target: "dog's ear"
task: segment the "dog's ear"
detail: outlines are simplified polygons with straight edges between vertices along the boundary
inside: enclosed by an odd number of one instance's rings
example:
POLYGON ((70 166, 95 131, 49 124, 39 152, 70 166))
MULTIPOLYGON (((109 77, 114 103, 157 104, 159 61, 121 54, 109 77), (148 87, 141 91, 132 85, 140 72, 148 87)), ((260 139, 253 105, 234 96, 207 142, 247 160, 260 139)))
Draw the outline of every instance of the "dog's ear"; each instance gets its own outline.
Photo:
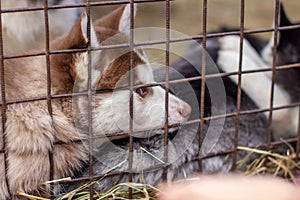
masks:
POLYGON ((288 18, 286 14, 285 10, 282 4, 283 3, 280 3, 280 7, 279 18, 279 23, 280 27, 285 26, 287 26, 292 25, 292 24, 288 18))
MULTIPOLYGON (((108 14, 97 20, 94 24, 96 26, 105 27, 109 29, 110 29, 124 33, 128 33, 130 29, 130 23, 131 9, 130 4, 129 4, 122 6, 119 8, 108 14)), ((134 12, 134 17, 136 14, 137 7, 135 3, 134 6, 133 10, 134 12)))
MULTIPOLYGON (((129 42, 127 37, 125 37, 129 35, 130 28, 131 8, 130 4, 122 6, 99 19, 94 22, 94 26, 96 30, 98 39, 101 43, 101 45, 111 45, 127 43, 129 42)), ((109 50, 105 50, 103 54, 109 55, 111 61, 108 65, 104 65, 100 80, 97 87, 98 89, 107 88, 114 88, 118 82, 118 86, 123 86, 128 85, 127 73, 130 69, 130 57, 129 48, 118 48, 112 52, 109 50)), ((134 52, 133 59, 133 68, 139 64, 144 64, 139 55, 134 52)), ((133 11, 134 11, 133 15, 135 16, 136 12, 136 4, 134 4, 133 11)))
POLYGON ((98 45, 96 34, 92 23, 90 23, 90 36, 88 36, 88 30, 87 32, 88 26, 88 21, 87 14, 84 12, 83 12, 77 22, 73 27, 69 33, 68 36, 68 41, 71 46, 71 48, 82 48, 86 47, 88 43, 88 39, 90 38, 91 46, 93 47, 97 47, 98 45))
MULTIPOLYGON (((99 45, 97 40, 96 33, 92 24, 88 19, 86 13, 82 13, 77 21, 68 34, 51 43, 51 50, 60 50, 81 49, 85 49, 88 47, 88 43, 89 39, 92 47, 98 47, 99 45), (88 30, 88 23, 90 23, 90 32, 86 31, 88 30), (88 33, 91 35, 89 37, 88 33)), ((65 74, 72 79, 72 83, 74 83, 76 79, 85 80, 86 78, 87 64, 88 59, 86 53, 79 52, 77 53, 70 53, 54 54, 50 56, 51 62, 51 67, 54 75, 55 71, 57 69, 57 74, 56 78, 65 74)), ((94 61, 99 57, 99 52, 94 52, 93 50, 92 55, 92 68, 98 64, 94 61)), ((60 84, 59 80, 56 84, 60 84)))

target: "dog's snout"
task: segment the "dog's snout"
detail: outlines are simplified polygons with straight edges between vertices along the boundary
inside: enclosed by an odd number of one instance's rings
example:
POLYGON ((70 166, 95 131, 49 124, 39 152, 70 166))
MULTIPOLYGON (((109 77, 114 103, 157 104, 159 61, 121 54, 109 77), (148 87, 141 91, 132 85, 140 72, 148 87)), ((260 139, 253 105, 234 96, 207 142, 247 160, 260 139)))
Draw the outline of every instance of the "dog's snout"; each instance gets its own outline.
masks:
POLYGON ((180 113, 180 116, 181 114, 184 118, 188 118, 190 116, 191 112, 191 106, 187 104, 183 104, 177 108, 179 113, 180 113))

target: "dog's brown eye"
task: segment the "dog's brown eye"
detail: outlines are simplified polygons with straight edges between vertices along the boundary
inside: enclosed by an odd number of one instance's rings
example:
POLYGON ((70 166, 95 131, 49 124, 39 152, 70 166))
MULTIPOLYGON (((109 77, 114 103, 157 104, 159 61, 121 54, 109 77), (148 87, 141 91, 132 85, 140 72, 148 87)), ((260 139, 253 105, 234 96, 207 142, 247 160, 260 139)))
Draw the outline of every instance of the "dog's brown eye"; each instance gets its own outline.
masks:
POLYGON ((135 90, 135 91, 138 95, 139 93, 139 96, 143 97, 147 95, 148 91, 148 88, 146 87, 140 87, 135 90))

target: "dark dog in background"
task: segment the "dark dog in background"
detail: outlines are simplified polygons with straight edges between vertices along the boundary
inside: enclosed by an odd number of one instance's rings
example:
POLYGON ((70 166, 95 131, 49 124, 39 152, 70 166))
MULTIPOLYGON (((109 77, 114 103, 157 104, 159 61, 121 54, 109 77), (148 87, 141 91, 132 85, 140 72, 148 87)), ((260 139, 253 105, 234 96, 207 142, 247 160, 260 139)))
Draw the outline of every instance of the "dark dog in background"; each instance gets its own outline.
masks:
MULTIPOLYGON (((219 38, 208 38, 206 46, 207 53, 218 66, 220 72, 236 72, 238 64, 240 38, 237 36, 227 36, 219 38), (229 65, 235 68, 231 69, 225 68, 229 65)), ((271 68, 273 56, 272 53, 273 36, 269 43, 251 35, 245 35, 243 56, 245 60, 241 71, 263 68, 271 68)), ((258 91, 264 89, 265 85, 258 85, 263 82, 271 85, 271 78, 270 74, 264 74, 254 75, 248 78, 244 73, 242 76, 242 101, 241 110, 247 110, 245 106, 254 102, 255 106, 251 105, 252 109, 261 108, 269 108, 269 97, 270 91, 266 90, 258 91), (263 92, 266 96, 261 97, 263 92), (256 80, 253 76, 259 77, 256 80), (243 89, 243 82, 246 84, 243 89)), ((277 70, 275 77, 275 89, 274 106, 286 105, 292 103, 299 102, 299 83, 300 73, 299 68, 290 68, 292 69, 277 70)), ((300 41, 298 37, 300 33, 300 29, 279 30, 279 39, 277 47, 277 60, 276 65, 282 65, 296 63, 300 62, 300 41)), ((193 45, 189 46, 185 53, 186 55, 193 63, 189 62, 184 59, 179 60, 171 65, 170 76, 172 81, 177 78, 175 74, 180 74, 186 78, 199 76, 202 69, 202 50, 196 42, 193 45)), ((298 119, 297 108, 293 109, 285 109, 281 111, 274 111, 275 115, 273 121, 274 131, 273 139, 285 138, 296 135, 298 123, 298 119)), ((236 76, 222 77, 224 84, 227 97, 227 105, 232 104, 236 106, 237 88, 236 76)), ((293 25, 287 17, 282 4, 280 10, 280 27, 293 25)), ((201 90, 201 80, 190 82, 200 102, 201 90)), ((205 97, 205 116, 209 116, 209 112, 211 109, 209 94, 206 86, 205 97)), ((165 73, 165 69, 161 69, 155 72, 159 81, 164 79, 165 73)), ((180 91, 181 97, 186 96, 185 91, 180 91)), ((269 113, 266 112, 264 116, 268 117, 269 113)), ((220 31, 227 31, 227 28, 224 28, 220 31)), ((202 40, 196 41, 201 44, 202 40)))
MULTIPOLYGON (((279 39, 276 49, 277 51, 276 66, 300 63, 300 41, 299 37, 300 33, 300 28, 295 28, 297 29, 292 29, 280 30, 278 35, 279 39)), ((276 72, 276 83, 280 84, 289 94, 291 96, 292 102, 299 102, 300 84, 299 80, 300 80, 300 67, 293 67, 293 68, 282 70, 276 72)), ((268 44, 261 51, 261 55, 263 59, 268 65, 272 65, 272 61, 273 57, 272 54, 272 50, 274 47, 274 41, 272 37, 268 44)), ((296 23, 291 23, 287 16, 283 6, 281 4, 280 15, 280 27, 296 25, 300 25, 300 22, 296 23)))

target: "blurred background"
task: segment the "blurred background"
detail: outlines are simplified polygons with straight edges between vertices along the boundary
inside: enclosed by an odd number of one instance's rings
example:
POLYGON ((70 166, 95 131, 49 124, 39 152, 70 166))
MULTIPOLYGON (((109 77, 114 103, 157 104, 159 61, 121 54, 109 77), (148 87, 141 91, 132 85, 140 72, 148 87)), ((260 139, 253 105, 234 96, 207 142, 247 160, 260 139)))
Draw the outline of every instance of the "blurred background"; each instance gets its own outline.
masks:
MULTIPOLYGON (((175 0, 171 2, 171 28, 175 30, 179 31, 188 35, 193 35, 202 31, 202 0, 175 0)), ((208 0, 208 19, 207 24, 208 30, 215 30, 224 25, 232 27, 239 27, 240 7, 240 0, 208 0)), ((272 26, 274 16, 275 0, 245 0, 245 27, 248 29, 267 28, 272 26)), ((156 2, 152 3, 143 3, 139 4, 136 20, 136 27, 146 27, 150 26, 161 27, 165 27, 165 2, 156 2)), ((285 8, 291 20, 294 22, 300 21, 300 0, 282 0, 285 8)), ((94 20, 118 6, 100 6, 93 9, 94 20)), ((96 2, 100 0, 92 0, 96 2)))
MULTIPOLYGON (((195 35, 202 32, 202 8, 203 0, 175 0, 171 2, 171 20, 170 24, 172 29, 180 32, 186 35, 195 35)), ((207 31, 217 31, 220 27, 225 26, 235 29, 239 28, 240 20, 240 0, 208 0, 207 27, 207 31)), ((275 0, 245 0, 245 29, 252 29, 271 28, 273 24, 275 12, 275 0)), ((165 8, 165 2, 153 2, 151 3, 144 3, 138 4, 138 10, 135 23, 135 27, 159 27, 164 28, 166 23, 165 8)), ((284 6, 289 18, 293 22, 300 22, 300 0, 282 0, 284 6)), ((93 18, 96 19, 101 16, 116 8, 118 6, 99 6, 92 10, 93 18)), ((157 61, 160 63, 164 63, 164 53, 155 51, 148 50, 147 53, 151 60, 157 61)), ((182 42, 178 44, 172 44, 171 48, 179 49, 179 51, 183 51, 188 44, 188 42, 182 42)), ((267 40, 270 38, 271 33, 261 33, 256 35, 267 40)), ((176 56, 171 55, 171 61, 176 60, 176 56)))
MULTIPOLYGON (((171 0, 170 23, 171 29, 181 34, 181 36, 189 36, 196 35, 202 32, 203 27, 202 20, 202 9, 203 0, 171 0)), ((238 29, 240 22, 240 0, 207 0, 208 4, 207 21, 207 31, 218 31, 223 26, 233 29, 238 29)), ((245 29, 256 29, 271 28, 274 20, 275 10, 275 0, 245 0, 245 29)), ((135 21, 135 28, 146 27, 151 27, 166 28, 166 2, 158 2, 139 3, 137 14, 135 21)), ((289 17, 292 22, 300 22, 300 0, 281 0, 289 17)), ((41 11, 37 17, 42 19, 38 20, 41 24, 34 25, 32 29, 40 25, 40 33, 38 30, 32 42, 27 42, 25 46, 30 46, 34 47, 44 43, 44 27, 43 14, 41 11)), ((156 61, 163 64, 165 61, 164 51, 157 51, 157 48, 164 48, 165 45, 152 46, 147 52, 152 62, 156 61)), ((96 6, 92 8, 92 19, 96 19, 119 7, 119 5, 113 6, 96 6)), ((38 2, 42 5, 43 0, 0 0, 2 2, 14 7, 19 8, 25 5, 24 2, 31 2, 33 5, 38 2)), ((183 52, 190 42, 171 43, 171 50, 176 50, 179 52, 183 52)), ((135 39, 142 41, 149 41, 149 31, 145 31, 141 34, 135 34, 135 39)), ((67 16, 63 19, 57 21, 64 28, 73 25, 65 20, 67 16)), ((261 33, 256 35, 267 40, 270 38, 271 33, 261 33)), ((8 13, 7 15, 12 17, 24 14, 28 15, 33 13, 27 12, 22 13, 8 13)), ((10 43, 16 43, 16 46, 20 46, 10 34, 6 34, 4 39, 11 37, 10 43)), ((60 1, 54 1, 52 2, 66 4, 74 2, 70 0, 60 1)), ((161 40, 165 40, 165 30, 158 34, 161 40)), ((53 28, 54 37, 50 36, 52 41, 60 33, 55 36, 56 29, 53 28)), ((172 54, 171 61, 176 60, 176 56, 172 54)), ((107 1, 109 0, 90 0, 94 2, 107 1)), ((58 15, 53 10, 52 15, 53 18, 58 15)), ((25 50, 29 48, 20 48, 20 52, 25 50)), ((22 20, 26 23, 31 23, 30 21, 22 20)), ((71 11, 67 9, 64 12, 71 11)), ((5 28, 2 30, 5 32, 5 28)), ((9 47, 10 45, 5 46, 9 47)))
MULTIPOLYGON (((170 25, 171 29, 180 33, 184 36, 196 35, 202 32, 202 8, 203 0, 171 0, 170 25)), ((19 36, 19 33, 12 34, 6 30, 9 27, 16 27, 12 29, 17 31, 19 27, 13 26, 14 22, 7 23, 3 30, 4 34, 4 43, 10 43, 5 46, 10 48, 11 44, 15 44, 15 54, 19 46, 20 52, 40 45, 45 43, 44 22, 44 15, 42 11, 34 13, 32 12, 12 13, 6 13, 7 18, 3 19, 4 21, 8 19, 13 19, 18 16, 24 24, 29 24, 26 28, 27 32, 32 30, 35 34, 32 40, 28 41, 25 46, 19 45, 20 41, 15 39, 15 35, 19 36), (33 15, 39 19, 37 24, 29 26, 33 22, 24 17, 29 15, 33 15)), ((240 0, 207 0, 208 4, 207 23, 207 31, 218 31, 219 27, 226 26, 232 29, 238 29, 240 22, 240 0)), ((274 19, 275 0, 245 0, 245 29, 259 29, 272 27, 274 19)), ((155 27, 166 28, 166 2, 158 2, 139 3, 137 14, 135 21, 135 28, 144 27, 155 27)), ((281 0, 289 17, 292 22, 300 22, 300 0, 281 0)), ((1 0, 3 8, 21 8, 24 6, 43 5, 43 0, 1 0)), ((53 19, 53 24, 58 24, 58 28, 70 30, 66 27, 72 26, 72 23, 67 21, 67 13, 65 13, 64 18, 60 19, 57 10, 53 10, 50 14, 53 19)), ((96 19, 106 14, 119 6, 96 6, 92 8, 92 19, 96 19)), ((175 49, 181 52, 185 49, 189 42, 171 43, 171 48, 175 49)), ((149 50, 149 55, 156 60, 164 59, 165 55, 161 52, 155 53, 156 46, 153 51, 149 50)), ((52 28, 50 36, 51 40, 62 34, 57 28, 52 28)), ((148 30, 143 34, 134 36, 140 40, 145 41, 149 41, 148 30)), ((271 33, 259 33, 258 36, 267 40, 270 38, 271 33)), ((66 4, 74 2, 69 0, 60 1, 48 0, 48 2, 66 4)), ((72 9, 60 9, 61 12, 72 12, 72 9)), ((107 1, 109 0, 90 0, 94 2, 107 1)), ((159 35, 165 36, 165 30, 159 35)), ((170 60, 174 60, 173 55, 170 60)), ((163 48, 164 44, 159 46, 163 48)), ((78 0, 83 2, 86 0, 78 0)))

